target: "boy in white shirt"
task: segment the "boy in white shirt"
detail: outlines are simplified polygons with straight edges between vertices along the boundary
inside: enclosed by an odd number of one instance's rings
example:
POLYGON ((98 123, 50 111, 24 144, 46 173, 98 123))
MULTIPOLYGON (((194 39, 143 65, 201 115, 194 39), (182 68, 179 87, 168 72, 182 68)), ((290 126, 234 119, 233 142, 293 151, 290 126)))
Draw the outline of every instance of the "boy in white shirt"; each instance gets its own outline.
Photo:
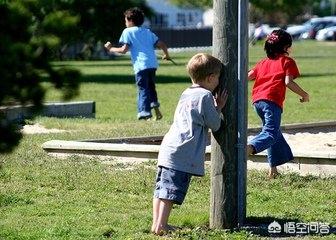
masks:
POLYGON ((225 104, 228 96, 226 91, 223 91, 214 98, 212 93, 218 85, 222 64, 218 59, 208 54, 200 53, 192 57, 187 64, 187 69, 193 85, 187 89, 182 93, 175 112, 174 121, 170 129, 163 139, 160 149, 158 159, 158 171, 157 175, 153 201, 153 222, 151 231, 159 236, 172 229, 168 224, 168 220, 173 204, 182 204, 190 183, 191 176, 204 176, 204 170, 205 151, 208 138, 208 131, 209 127, 214 133, 222 128, 221 111, 225 104))

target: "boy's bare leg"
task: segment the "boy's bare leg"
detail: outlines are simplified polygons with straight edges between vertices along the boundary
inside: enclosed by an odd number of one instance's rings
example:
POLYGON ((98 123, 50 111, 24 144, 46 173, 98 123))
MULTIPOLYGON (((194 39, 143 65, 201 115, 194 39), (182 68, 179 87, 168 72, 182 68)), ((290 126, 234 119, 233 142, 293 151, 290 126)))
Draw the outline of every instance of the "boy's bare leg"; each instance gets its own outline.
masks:
POLYGON ((155 229, 157 224, 157 220, 159 213, 160 203, 160 199, 158 198, 153 198, 153 221, 151 229, 152 234, 153 233, 155 233, 155 229))
POLYGON ((159 120, 163 118, 161 117, 163 117, 161 112, 160 111, 159 107, 154 107, 155 114, 156 116, 155 120, 159 120))
POLYGON ((279 174, 278 170, 277 172, 277 167, 271 167, 269 171, 268 177, 271 179, 272 179, 276 178, 279 174))
POLYGON ((158 199, 160 200, 159 213, 157 217, 155 232, 155 234, 159 235, 163 235, 165 232, 169 230, 168 223, 168 219, 170 215, 171 210, 173 205, 173 202, 169 200, 162 199, 158 199))

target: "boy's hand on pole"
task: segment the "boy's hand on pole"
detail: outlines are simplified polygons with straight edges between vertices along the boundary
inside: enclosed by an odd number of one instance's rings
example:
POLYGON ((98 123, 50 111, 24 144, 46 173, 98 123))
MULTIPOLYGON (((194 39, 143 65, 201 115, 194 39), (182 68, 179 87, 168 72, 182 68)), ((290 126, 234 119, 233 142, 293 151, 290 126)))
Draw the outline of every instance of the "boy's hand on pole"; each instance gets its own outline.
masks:
POLYGON ((220 110, 222 110, 224 107, 227 101, 228 97, 228 93, 226 89, 223 90, 216 94, 215 99, 216 99, 217 107, 220 110))

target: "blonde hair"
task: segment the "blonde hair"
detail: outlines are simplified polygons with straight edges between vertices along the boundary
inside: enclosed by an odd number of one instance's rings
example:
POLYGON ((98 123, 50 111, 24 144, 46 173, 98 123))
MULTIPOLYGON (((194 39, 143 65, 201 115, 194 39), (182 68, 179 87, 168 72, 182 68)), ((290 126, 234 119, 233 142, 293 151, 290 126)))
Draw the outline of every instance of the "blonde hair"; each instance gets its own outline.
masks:
POLYGON ((206 77, 212 74, 219 74, 221 70, 222 66, 222 64, 219 59, 218 59, 214 57, 209 54, 203 53, 199 53, 195 55, 189 60, 189 61, 187 65, 187 70, 193 82, 196 83, 204 81, 206 77))

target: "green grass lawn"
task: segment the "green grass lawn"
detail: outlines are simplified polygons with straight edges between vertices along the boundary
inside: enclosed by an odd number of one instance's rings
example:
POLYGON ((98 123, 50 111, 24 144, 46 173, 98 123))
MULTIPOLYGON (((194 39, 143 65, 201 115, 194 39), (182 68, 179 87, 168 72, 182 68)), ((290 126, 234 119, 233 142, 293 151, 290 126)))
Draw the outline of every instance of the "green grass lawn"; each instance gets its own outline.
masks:
MULTIPOLYGON (((83 74, 80 95, 73 100, 94 100, 96 104, 96 119, 63 119, 39 117, 31 122, 37 122, 47 127, 69 130, 69 132, 54 134, 26 135, 19 146, 13 153, 0 155, 0 239, 158 239, 149 233, 151 221, 151 205, 155 171, 155 161, 133 166, 126 164, 102 164, 101 160, 96 158, 71 157, 63 159, 58 159, 47 155, 41 148, 41 144, 52 139, 72 139, 105 138, 164 134, 171 124, 174 110, 181 92, 190 85, 185 69, 185 64, 194 53, 171 53, 179 65, 175 66, 168 62, 162 62, 157 73, 157 88, 164 118, 160 121, 136 121, 136 91, 133 74, 128 56, 112 61, 73 62, 55 62, 54 66, 68 65, 80 69, 83 74)), ((267 180, 265 172, 249 171, 248 176, 247 203, 247 218, 257 223, 268 221, 273 219, 306 223, 313 222, 326 222, 336 226, 336 178, 301 177, 295 174, 286 174, 273 181, 267 180)), ((332 120, 336 120, 336 70, 335 66, 336 54, 335 43, 308 42, 294 42, 293 54, 303 75, 296 81, 311 94, 311 103, 301 104, 298 97, 288 91, 282 123, 294 123, 332 120)), ((185 204, 174 208, 171 218, 171 224, 181 226, 182 230, 171 235, 169 239, 259 239, 264 235, 244 230, 232 232, 208 229, 210 180, 208 171, 204 178, 193 178, 185 204)), ((263 56, 262 46, 258 44, 250 49, 250 67, 263 56)), ((248 122, 250 126, 259 125, 259 121, 249 105, 248 122)), ((51 101, 60 100, 60 94, 52 89, 47 95, 47 100, 51 101)), ((308 236, 302 239, 320 239, 320 236, 308 236)), ((323 239, 335 239, 335 234, 323 237, 323 239)), ((46 89, 51 87, 45 82, 46 89)))

